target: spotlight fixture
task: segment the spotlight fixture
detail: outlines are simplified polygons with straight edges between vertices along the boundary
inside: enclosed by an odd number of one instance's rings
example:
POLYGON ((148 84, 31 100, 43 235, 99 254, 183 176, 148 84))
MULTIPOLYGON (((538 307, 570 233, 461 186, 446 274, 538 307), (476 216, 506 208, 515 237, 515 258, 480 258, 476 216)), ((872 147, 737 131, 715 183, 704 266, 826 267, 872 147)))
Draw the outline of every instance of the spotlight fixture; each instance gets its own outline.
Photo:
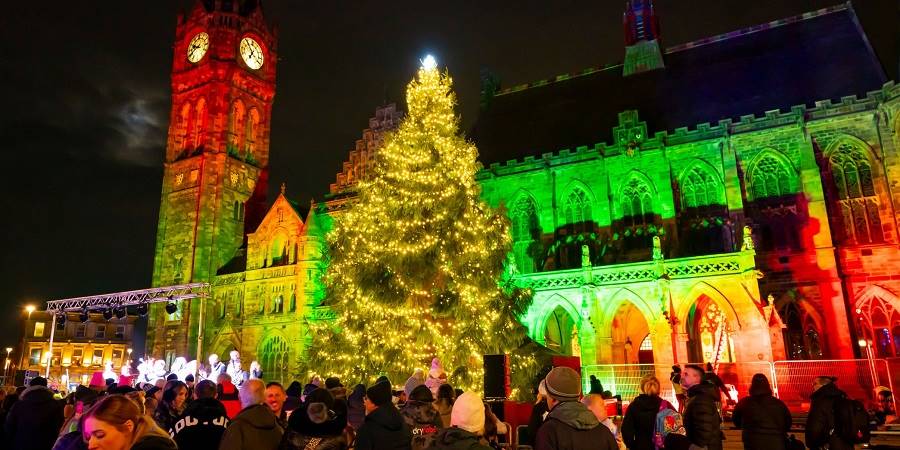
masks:
POLYGON ((79 316, 79 320, 82 322, 87 322, 89 319, 89 311, 86 307, 80 312, 79 316))
POLYGON ((147 315, 148 313, 148 305, 144 303, 138 305, 135 309, 137 313, 138 314, 143 317, 147 315))
POLYGON ((165 309, 168 314, 174 314, 177 310, 177 304, 174 302, 170 302, 166 304, 165 309))
POLYGON ((113 315, 113 308, 109 307, 104 310, 103 311, 103 315, 104 319, 108 321, 112 319, 113 315))
POLYGON ((61 326, 64 325, 67 319, 67 314, 64 312, 63 312, 57 316, 57 325, 61 326))
POLYGON ((114 313, 116 318, 121 319, 125 318, 127 314, 127 312, 126 307, 122 306, 118 306, 120 307, 115 308, 114 313))

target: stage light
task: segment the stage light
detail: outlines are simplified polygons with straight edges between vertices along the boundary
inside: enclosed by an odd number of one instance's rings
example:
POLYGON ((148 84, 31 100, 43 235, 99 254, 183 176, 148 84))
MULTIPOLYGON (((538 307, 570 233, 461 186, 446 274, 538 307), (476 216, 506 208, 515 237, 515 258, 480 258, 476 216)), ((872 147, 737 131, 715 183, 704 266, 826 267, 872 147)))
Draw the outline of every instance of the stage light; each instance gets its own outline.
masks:
POLYGON ((104 310, 103 311, 103 315, 104 319, 108 321, 112 319, 113 315, 113 308, 109 307, 104 310))
POLYGON ((81 312, 79 315, 79 320, 82 322, 87 322, 89 319, 89 310, 85 307, 81 312))
POLYGON ((59 325, 63 325, 66 323, 67 317, 67 315, 64 311, 63 313, 58 315, 57 320, 57 324, 59 325))
POLYGON ((174 302, 169 302, 168 304, 167 302, 165 309, 168 314, 174 314, 177 310, 177 304, 174 302))
POLYGON ((119 319, 122 319, 126 317, 127 313, 126 307, 122 306, 120 306, 114 310, 115 317, 119 319))
POLYGON ((143 317, 147 315, 148 313, 148 305, 146 304, 139 304, 136 308, 136 313, 143 317))

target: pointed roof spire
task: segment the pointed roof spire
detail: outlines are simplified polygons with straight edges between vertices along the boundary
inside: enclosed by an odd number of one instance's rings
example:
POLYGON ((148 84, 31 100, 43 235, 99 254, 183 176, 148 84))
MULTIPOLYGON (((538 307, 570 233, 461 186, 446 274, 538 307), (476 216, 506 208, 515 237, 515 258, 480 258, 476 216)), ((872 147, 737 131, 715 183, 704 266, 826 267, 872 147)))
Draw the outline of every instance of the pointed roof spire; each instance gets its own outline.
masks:
POLYGON ((659 26, 652 0, 627 0, 625 6, 625 11, 623 15, 623 22, 625 37, 625 43, 629 46, 641 41, 650 41, 659 39, 659 26))

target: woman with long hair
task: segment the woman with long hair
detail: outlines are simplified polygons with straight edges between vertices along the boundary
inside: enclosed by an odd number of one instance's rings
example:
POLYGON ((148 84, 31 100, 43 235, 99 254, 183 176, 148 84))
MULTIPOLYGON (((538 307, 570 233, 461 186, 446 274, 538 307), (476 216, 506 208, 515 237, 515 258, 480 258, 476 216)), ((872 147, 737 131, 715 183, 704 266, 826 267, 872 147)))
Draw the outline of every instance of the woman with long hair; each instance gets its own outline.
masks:
POLYGON ((80 427, 85 441, 91 450, 177 450, 177 447, 168 434, 149 418, 141 413, 140 409, 136 403, 123 395, 109 395, 98 402, 82 416, 80 427))
POLYGON ((772 389, 767 378, 764 374, 758 373, 752 376, 749 396, 739 401, 733 412, 733 421, 735 426, 742 429, 742 438, 745 449, 783 450, 786 446, 787 433, 790 429, 792 418, 790 413, 784 402, 774 397, 772 389))
POLYGON ((166 382, 165 386, 163 390, 162 399, 157 406, 153 414, 153 417, 161 428, 168 432, 174 425, 185 409, 188 391, 186 384, 178 380, 171 380, 166 382))
POLYGON ((434 407, 439 413, 441 417, 443 428, 449 427, 450 423, 452 408, 455 398, 455 392, 453 387, 449 384, 445 383, 438 388, 436 400, 434 402, 434 407))

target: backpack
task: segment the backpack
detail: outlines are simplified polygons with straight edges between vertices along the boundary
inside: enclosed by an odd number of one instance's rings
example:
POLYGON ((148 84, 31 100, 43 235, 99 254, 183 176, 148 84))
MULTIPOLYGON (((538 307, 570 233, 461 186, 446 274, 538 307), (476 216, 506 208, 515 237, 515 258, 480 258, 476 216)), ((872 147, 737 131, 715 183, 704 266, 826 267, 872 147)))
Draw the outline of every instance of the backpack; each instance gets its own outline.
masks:
POLYGON ((869 425, 869 416, 864 406, 860 401, 843 397, 835 399, 833 406, 834 418, 834 427, 831 434, 836 435, 846 442, 854 444, 868 443, 870 438, 869 425))
POLYGON ((670 434, 686 435, 686 430, 683 424, 683 419, 681 414, 674 410, 666 407, 666 402, 661 402, 660 408, 656 416, 654 434, 654 443, 657 450, 665 447, 666 436, 670 434))

